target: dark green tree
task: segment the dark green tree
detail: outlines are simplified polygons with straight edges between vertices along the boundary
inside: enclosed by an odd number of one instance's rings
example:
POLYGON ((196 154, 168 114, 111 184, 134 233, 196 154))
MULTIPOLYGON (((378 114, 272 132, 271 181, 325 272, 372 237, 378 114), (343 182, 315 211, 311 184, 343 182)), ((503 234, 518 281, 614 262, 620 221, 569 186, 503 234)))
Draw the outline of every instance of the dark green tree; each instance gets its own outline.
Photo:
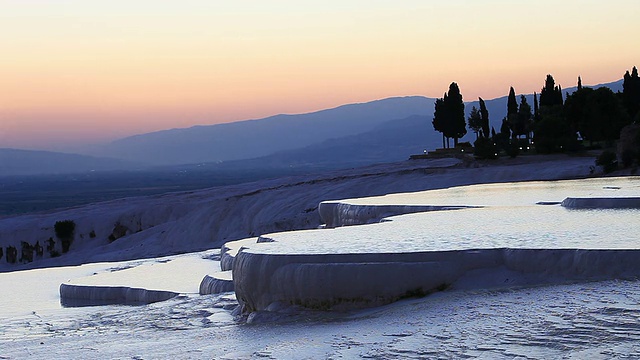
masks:
POLYGON ((555 81, 552 76, 553 75, 548 74, 545 80, 545 83, 541 91, 540 98, 540 106, 550 106, 555 105, 553 93, 554 93, 555 81))
POLYGON ((627 70, 623 79, 623 94, 622 92, 623 103, 627 111, 631 118, 633 118, 639 113, 640 109, 640 79, 637 68, 634 66, 632 70, 631 74, 627 70))
POLYGON ((536 124, 534 134, 534 141, 537 153, 548 153, 563 152, 572 148, 575 146, 575 136, 567 122, 559 113, 550 113, 546 115, 536 124))
POLYGON ((454 146, 458 146, 458 140, 463 137, 467 133, 463 98, 458 86, 454 81, 449 87, 448 98, 449 102, 448 107, 450 114, 450 122, 451 126, 447 135, 447 137, 453 138, 454 142, 454 146))
POLYGON ((69 237, 73 236, 75 229, 75 222, 72 220, 65 220, 63 221, 57 221, 54 225, 54 229, 56 236, 60 239, 69 237))
POLYGON ((447 94, 445 93, 443 98, 437 99, 435 103, 434 117, 432 123, 435 130, 442 133, 443 139, 443 148, 448 147, 448 141, 446 141, 446 135, 445 137, 447 122, 447 113, 446 106, 447 94))
POLYGON ((588 130, 586 127, 586 123, 589 99, 592 95, 592 89, 583 87, 582 84, 581 77, 578 76, 577 90, 571 94, 568 94, 563 107, 565 117, 573 132, 579 132, 583 139, 589 139, 588 130))
POLYGON ((517 102, 514 88, 510 87, 507 104, 507 115, 506 119, 511 130, 511 135, 515 138, 517 134, 516 133, 517 120, 518 106, 517 102))
POLYGON ((539 121, 536 122, 534 129, 534 140, 537 151, 543 153, 562 152, 574 149, 578 147, 576 133, 569 124, 564 115, 562 90, 560 86, 556 86, 552 75, 547 75, 544 86, 541 91, 540 98, 539 121))
POLYGON ((515 91, 513 87, 510 87, 509 94, 508 93, 507 112, 507 118, 511 118, 511 115, 516 116, 518 111, 518 104, 516 98, 515 91))
POLYGON ((503 119, 500 130, 500 134, 502 134, 506 136, 507 138, 510 137, 511 133, 511 127, 510 127, 507 119, 505 118, 503 118, 503 119))
POLYGON ((482 124, 482 130, 483 136, 487 138, 490 136, 489 121, 489 114, 484 101, 482 98, 479 98, 480 114, 481 114, 482 124))
POLYGON ((582 83, 581 78, 579 75, 578 78, 577 91, 581 90, 582 88, 582 83))
POLYGON ((534 119, 534 120, 536 123, 539 119, 539 107, 537 94, 538 93, 534 92, 534 110, 533 108, 534 114, 533 113, 534 119))
POLYGON ((497 149, 497 153, 503 150, 505 151, 509 148, 511 133, 510 127, 506 117, 502 121, 501 125, 500 130, 497 134, 493 130, 493 135, 492 137, 493 141, 496 145, 497 149))
POLYGON ((474 143, 474 154, 477 158, 484 159, 492 159, 498 157, 498 151, 493 139, 488 137, 480 136, 474 143))
POLYGON ((453 138, 454 142, 454 146, 457 146, 459 138, 463 137, 467 133, 463 99, 458 86, 454 81, 449 85, 449 91, 445 94, 443 98, 436 100, 433 124, 435 130, 442 132, 447 141, 447 147, 449 138, 453 138))
POLYGON ((68 252, 70 246, 74 239, 75 229, 76 225, 73 220, 64 220, 62 221, 57 221, 54 225, 54 230, 57 238, 61 240, 62 244, 62 252, 64 253, 68 252))
POLYGON ((479 134, 482 130, 482 118, 479 110, 474 106, 473 106, 469 115, 468 119, 468 126, 476 135, 476 139, 480 138, 479 134))
POLYGON ((555 85, 555 81, 550 73, 546 78, 544 87, 542 88, 540 96, 540 107, 551 107, 559 105, 561 106, 563 102, 562 99, 562 92, 561 87, 555 85))
POLYGON ((516 136, 525 135, 527 139, 529 139, 532 126, 532 112, 531 107, 528 103, 525 96, 521 94, 521 99, 517 115, 517 119, 516 126, 514 131, 516 136))
POLYGON ((556 98, 557 96, 556 102, 561 106, 562 106, 564 102, 563 97, 562 89, 560 85, 558 85, 558 89, 556 92, 556 98))
POLYGON ((586 100, 586 108, 584 112, 585 116, 583 129, 585 133, 583 136, 592 141, 606 141, 608 145, 612 145, 613 141, 619 138, 621 129, 630 123, 630 118, 624 107, 614 92, 610 89, 605 87, 601 87, 589 93, 586 100))
POLYGON ((588 111, 588 102, 594 89, 583 87, 573 93, 568 95, 564 105, 564 114, 567 121, 573 130, 579 132, 583 139, 588 139, 593 143, 594 138, 590 132, 590 128, 587 124, 588 111))

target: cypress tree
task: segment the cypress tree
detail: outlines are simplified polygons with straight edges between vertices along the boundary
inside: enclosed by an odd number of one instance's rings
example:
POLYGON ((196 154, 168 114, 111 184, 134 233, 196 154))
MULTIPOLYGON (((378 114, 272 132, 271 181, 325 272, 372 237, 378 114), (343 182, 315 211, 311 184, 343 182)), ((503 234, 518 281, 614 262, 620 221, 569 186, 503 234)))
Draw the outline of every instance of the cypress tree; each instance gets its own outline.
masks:
POLYGON ((556 91, 556 104, 559 105, 563 105, 564 102, 563 97, 562 89, 560 85, 558 85, 558 86, 555 91, 556 91))
POLYGON ((593 141, 590 125, 587 123, 588 117, 588 104, 592 96, 593 89, 587 87, 583 87, 571 94, 568 94, 563 108, 566 119, 573 131, 579 132, 582 138, 593 141))
POLYGON ((518 111, 518 106, 516 98, 515 91, 513 87, 510 87, 508 98, 507 107, 507 117, 509 117, 512 115, 516 115, 518 111))
POLYGON ((555 81, 552 76, 553 75, 548 74, 545 81, 545 85, 541 91, 540 98, 540 107, 559 105, 562 105, 562 99, 561 88, 555 85, 555 81))
POLYGON ((517 130, 518 124, 517 126, 518 118, 518 106, 517 102, 514 88, 510 87, 508 98, 507 107, 507 121, 509 126, 511 130, 511 135, 515 138, 518 134, 517 130))
POLYGON ((448 145, 448 141, 445 142, 445 135, 447 119, 446 118, 445 100, 448 98, 446 92, 443 97, 435 101, 435 106, 434 117, 432 123, 435 130, 443 134, 443 149, 448 145))
POLYGON ((532 118, 531 107, 528 103, 525 96, 521 94, 521 100, 517 116, 517 125, 515 129, 516 135, 526 135, 527 139, 530 137, 531 123, 532 118))
POLYGON ((549 106, 553 105, 553 102, 552 95, 554 91, 555 82, 553 78, 550 74, 548 74, 545 80, 545 84, 541 91, 540 98, 540 106, 549 106))
POLYGON ((475 106, 473 106, 469 115, 468 119, 468 126, 476 135, 476 139, 480 138, 479 134, 482 130, 482 120, 480 112, 475 106))
POLYGON ((577 89, 578 91, 582 89, 582 83, 581 78, 582 77, 578 76, 578 82, 577 89))
POLYGON ((500 134, 505 136, 507 138, 510 136, 511 130, 508 122, 506 118, 504 118, 502 122, 500 130, 500 134))
POLYGON ((538 93, 534 92, 534 121, 536 121, 536 123, 539 119, 539 107, 537 94, 538 93))
POLYGON ((576 134, 568 122, 565 116, 563 106, 563 96, 561 86, 555 85, 555 81, 551 75, 547 75, 545 85, 541 91, 540 98, 539 121, 537 121, 534 131, 534 138, 537 151, 543 153, 563 152, 569 150, 577 148, 578 147, 576 134))
POLYGON ((454 146, 457 146, 459 138, 463 137, 467 133, 463 99, 458 86, 455 82, 452 82, 447 93, 444 94, 443 98, 436 100, 435 107, 434 118, 432 122, 435 130, 443 133, 443 144, 446 137, 448 147, 448 138, 454 138, 454 146))
POLYGON ((480 122, 480 135, 474 143, 474 155, 479 158, 493 158, 497 157, 498 150, 495 144, 495 132, 494 134, 494 138, 491 138, 489 123, 489 114, 483 99, 479 97, 479 102, 480 110, 479 108, 480 122))
POLYGON ((623 87, 623 91, 622 95, 623 103, 629 115, 633 118, 640 112, 640 79, 637 68, 634 66, 630 75, 628 70, 624 76, 623 87))
POLYGON ((484 101, 482 98, 479 98, 480 114, 481 114, 482 124, 482 130, 483 136, 488 138, 490 134, 488 133, 490 132, 489 127, 489 114, 484 101))
POLYGON ((463 97, 460 92, 458 85, 453 81, 450 85, 448 95, 448 102, 447 107, 449 115, 449 122, 450 126, 447 127, 449 132, 446 136, 454 139, 454 147, 457 146, 459 138, 463 137, 467 133, 466 126, 463 97))

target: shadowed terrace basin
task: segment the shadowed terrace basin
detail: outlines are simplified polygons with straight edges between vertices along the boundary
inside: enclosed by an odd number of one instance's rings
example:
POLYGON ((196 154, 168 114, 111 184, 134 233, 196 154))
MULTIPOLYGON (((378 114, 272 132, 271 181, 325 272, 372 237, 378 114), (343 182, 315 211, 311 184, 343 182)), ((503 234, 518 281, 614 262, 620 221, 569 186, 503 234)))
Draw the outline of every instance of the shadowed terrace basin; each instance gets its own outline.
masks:
POLYGON ((232 274, 237 297, 246 312, 277 309, 283 306, 296 305, 321 309, 345 309, 380 305, 407 297, 424 295, 448 288, 462 289, 519 286, 611 279, 636 279, 640 274, 639 217, 638 201, 640 182, 637 177, 623 177, 549 182, 529 182, 477 185, 371 198, 324 202, 319 208, 324 221, 332 225, 361 224, 365 225, 269 234, 260 237, 227 244, 224 251, 232 274), (567 197, 592 199, 585 209, 568 208, 560 205, 567 197), (626 203, 622 209, 611 205, 617 199, 626 203), (423 212, 411 213, 421 207, 423 212))
POLYGON ((217 261, 212 261, 219 255, 217 249, 202 252, 180 255, 172 257, 145 259, 136 261, 95 264, 96 270, 87 275, 67 280, 59 286, 60 304, 66 307, 73 307, 116 304, 142 305, 167 300, 181 294, 196 293, 198 288, 198 275, 206 274, 212 270, 217 270, 217 261))

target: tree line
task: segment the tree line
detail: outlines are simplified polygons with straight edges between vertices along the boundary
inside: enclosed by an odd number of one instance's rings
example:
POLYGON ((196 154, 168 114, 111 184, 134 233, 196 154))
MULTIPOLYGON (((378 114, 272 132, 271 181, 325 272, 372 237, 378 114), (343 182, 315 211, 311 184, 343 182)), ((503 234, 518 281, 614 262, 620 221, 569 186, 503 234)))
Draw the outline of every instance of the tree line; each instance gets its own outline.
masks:
POLYGON ((442 98, 436 99, 434 115, 432 123, 435 130, 442 133, 444 149, 450 146, 450 138, 458 147, 458 140, 467 134, 467 128, 475 133, 474 151, 476 156, 482 158, 494 158, 503 152, 514 157, 522 150, 533 148, 539 153, 552 153, 579 150, 585 142, 590 146, 603 142, 609 146, 618 139, 622 128, 634 122, 640 124, 640 79, 637 68, 633 67, 632 72, 626 71, 623 78, 623 91, 615 93, 610 89, 605 87, 594 89, 582 86, 582 80, 579 76, 576 91, 564 97, 561 86, 556 84, 552 75, 547 75, 543 86, 539 94, 534 91, 533 106, 529 104, 525 96, 521 95, 518 101, 514 88, 510 87, 507 102, 507 116, 503 118, 499 131, 489 125, 489 115, 483 99, 479 97, 479 109, 474 106, 466 119, 463 98, 457 83, 453 82, 442 98))

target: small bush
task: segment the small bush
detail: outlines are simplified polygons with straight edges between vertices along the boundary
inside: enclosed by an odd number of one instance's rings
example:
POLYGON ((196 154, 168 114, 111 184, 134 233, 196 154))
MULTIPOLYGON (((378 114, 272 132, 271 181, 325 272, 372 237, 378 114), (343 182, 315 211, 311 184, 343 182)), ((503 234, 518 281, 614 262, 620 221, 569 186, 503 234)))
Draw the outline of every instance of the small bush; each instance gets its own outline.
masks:
POLYGON ((20 262, 24 263, 28 263, 33 261, 33 256, 35 248, 29 243, 24 241, 21 241, 21 255, 20 262))
POLYGON ((74 233, 76 224, 73 220, 66 220, 62 221, 57 221, 54 226, 55 233, 57 238, 62 239, 72 237, 74 233))
POLYGON ((492 139, 481 137, 475 141, 474 154, 476 158, 483 159, 495 159, 497 156, 497 152, 498 152, 497 148, 494 144, 492 139))
POLYGON ((73 220, 65 220, 63 221, 57 221, 54 226, 56 237, 61 240, 62 250, 63 253, 67 253, 74 239, 75 223, 73 220))
POLYGON ((40 244, 37 240, 34 246, 34 250, 36 254, 38 257, 42 257, 44 252, 44 250, 42 246, 40 244))
POLYGON ((14 264, 16 263, 17 259, 17 249, 13 246, 8 246, 6 249, 6 259, 7 263, 14 264))
POLYGON ((51 236, 49 239, 45 241, 46 246, 46 250, 49 252, 53 251, 55 248, 55 241, 51 236))
POLYGON ((505 150, 508 156, 512 158, 514 158, 518 156, 520 152, 520 147, 518 143, 519 142, 513 141, 507 146, 505 150))
POLYGON ((45 241, 46 246, 46 250, 52 258, 60 256, 60 254, 56 249, 56 244, 55 240, 51 237, 49 239, 45 241))
POLYGON ((604 150, 598 157, 595 162, 596 165, 602 167, 605 174, 610 173, 616 170, 618 166, 617 157, 615 153, 608 150, 604 150))
POLYGON ((108 236, 109 242, 112 242, 122 237, 126 236, 129 231, 130 231, 129 228, 123 225, 119 222, 114 223, 114 229, 113 229, 111 234, 108 236))
POLYGON ((67 253, 69 250, 73 239, 71 238, 65 238, 61 240, 62 250, 63 253, 67 253))

